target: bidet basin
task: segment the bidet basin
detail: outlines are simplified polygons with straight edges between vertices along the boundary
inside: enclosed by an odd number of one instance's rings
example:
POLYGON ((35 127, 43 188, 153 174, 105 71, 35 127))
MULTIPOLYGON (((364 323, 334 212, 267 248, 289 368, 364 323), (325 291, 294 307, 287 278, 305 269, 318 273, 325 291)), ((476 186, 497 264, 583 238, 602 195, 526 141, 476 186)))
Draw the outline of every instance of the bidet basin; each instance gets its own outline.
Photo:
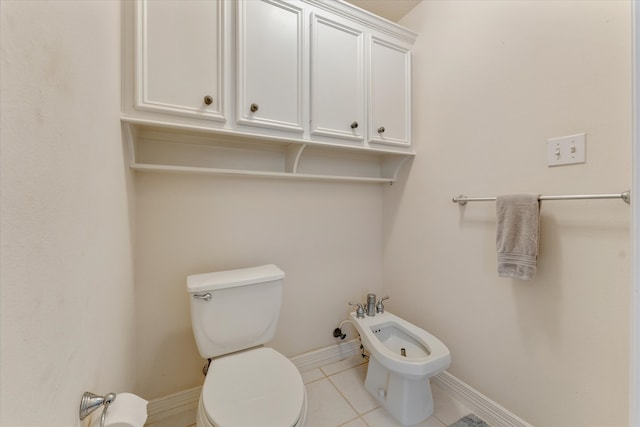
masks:
POLYGON ((407 358, 423 358, 428 356, 432 353, 427 347, 416 340, 393 324, 390 323, 374 327, 372 329, 373 334, 381 341, 384 346, 393 352, 407 358))
POLYGON ((364 347, 375 357, 378 362, 386 368, 400 374, 415 376, 430 376, 439 373, 450 365, 451 359, 449 350, 440 340, 426 331, 395 315, 388 310, 373 317, 357 318, 356 313, 352 311, 350 318, 359 334, 364 347), (405 348, 405 356, 402 355, 402 348, 405 348))

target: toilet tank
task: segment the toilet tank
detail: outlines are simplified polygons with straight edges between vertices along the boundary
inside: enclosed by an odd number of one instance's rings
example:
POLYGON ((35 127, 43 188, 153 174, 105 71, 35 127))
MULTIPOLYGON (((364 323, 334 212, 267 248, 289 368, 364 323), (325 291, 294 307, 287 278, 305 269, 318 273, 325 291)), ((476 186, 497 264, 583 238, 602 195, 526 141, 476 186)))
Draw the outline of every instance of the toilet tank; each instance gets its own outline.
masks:
POLYGON ((187 277, 187 287, 189 292, 193 333, 199 352, 203 358, 211 358, 267 343, 272 339, 275 334, 280 312, 284 272, 274 265, 265 265, 257 267, 193 275, 187 277))

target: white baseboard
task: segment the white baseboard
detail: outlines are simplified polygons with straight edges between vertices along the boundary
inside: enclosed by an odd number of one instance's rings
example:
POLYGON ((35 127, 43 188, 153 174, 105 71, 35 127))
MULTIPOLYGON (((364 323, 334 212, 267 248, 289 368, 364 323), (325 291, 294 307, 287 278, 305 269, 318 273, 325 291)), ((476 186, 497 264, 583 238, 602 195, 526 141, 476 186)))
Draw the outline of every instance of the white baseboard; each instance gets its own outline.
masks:
POLYGON ((147 408, 148 417, 145 427, 185 427, 195 424, 196 420, 196 412, 201 392, 202 386, 193 388, 152 400, 148 403, 147 408))
POLYGON ((532 427, 531 425, 473 388, 446 371, 445 371, 431 378, 431 383, 435 384, 448 394, 462 403, 475 414, 493 427, 532 427))
MULTIPOLYGON (((532 427, 531 425, 449 373, 445 371, 431 378, 431 382, 435 384, 446 393, 458 400, 493 427, 532 427)), ((202 387, 197 387, 149 401, 147 409, 149 415, 145 427, 182 427, 195 424, 195 415, 202 387)), ((292 357, 291 360, 298 369, 302 372, 352 357, 360 352, 360 343, 357 339, 330 346, 292 357)))
POLYGON ((290 358, 290 359, 299 370, 303 372, 322 366, 352 357, 360 352, 360 343, 359 339, 354 339, 354 340, 343 342, 342 341, 337 344, 309 352, 290 358))

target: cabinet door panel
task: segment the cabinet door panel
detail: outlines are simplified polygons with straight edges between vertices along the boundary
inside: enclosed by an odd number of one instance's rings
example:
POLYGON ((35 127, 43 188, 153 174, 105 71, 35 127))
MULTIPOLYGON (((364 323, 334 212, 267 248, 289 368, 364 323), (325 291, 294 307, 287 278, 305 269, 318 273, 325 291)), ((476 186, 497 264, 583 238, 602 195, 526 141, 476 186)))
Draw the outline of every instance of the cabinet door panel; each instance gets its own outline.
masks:
POLYGON ((364 38, 362 31, 348 27, 315 14, 312 18, 311 77, 312 90, 311 99, 312 134, 362 141, 364 132, 364 58, 363 54, 364 38))
POLYGON ((224 121, 222 92, 222 1, 165 0, 161 1, 143 0, 137 3, 136 108, 224 121), (211 98, 205 101, 206 95, 211 98))
POLYGON ((302 123, 303 23, 303 15, 301 9, 292 4, 276 0, 246 0, 238 2, 238 67, 237 71, 238 93, 238 123, 302 132, 302 123), (255 111, 250 111, 253 104, 255 111))
POLYGON ((395 45, 372 36, 371 45, 370 87, 369 130, 369 140, 373 142, 406 146, 410 144, 411 105, 410 90, 410 51, 400 46, 395 45))

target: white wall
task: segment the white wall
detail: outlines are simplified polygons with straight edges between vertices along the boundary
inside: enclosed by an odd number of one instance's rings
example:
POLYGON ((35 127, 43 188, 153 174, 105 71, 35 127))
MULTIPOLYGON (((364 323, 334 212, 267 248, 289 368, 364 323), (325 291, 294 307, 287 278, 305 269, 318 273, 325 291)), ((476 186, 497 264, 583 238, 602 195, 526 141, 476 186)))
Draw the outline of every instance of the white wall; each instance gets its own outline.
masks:
POLYGON ((119 139, 120 5, 112 1, 72 2, 1 1, 1 189, 0 424, 13 426, 76 425, 81 393, 133 390, 150 399, 202 383, 201 362, 192 339, 185 279, 188 274, 274 262, 287 272, 281 324, 273 346, 290 356, 333 343, 330 330, 349 312, 345 302, 382 289, 381 274, 391 299, 388 306, 441 338, 453 352, 451 372, 535 425, 626 425, 628 384, 629 206, 615 201, 544 202, 538 278, 526 283, 495 277, 493 204, 475 203, 461 209, 449 201, 454 194, 487 195, 519 191, 553 194, 622 191, 630 184, 630 8, 628 2, 423 2, 403 23, 421 34, 414 55, 416 159, 394 187, 139 174, 136 178, 136 282, 133 286, 129 191, 119 139), (543 163, 546 138, 585 131, 588 136, 588 164, 550 169, 543 163))
MULTIPOLYGON (((629 398, 630 406, 630 426, 640 427, 640 290, 640 200, 636 196, 632 200, 633 212, 632 231, 634 264, 631 303, 632 307, 630 364, 630 394, 629 398)), ((640 97, 640 4, 636 0, 632 3, 633 17, 633 77, 634 81, 633 100, 633 123, 634 127, 633 164, 633 180, 632 191, 634 195, 640 193, 640 119, 639 115, 640 97)))
POLYGON ((2 1, 1 8, 1 200, 1 260, 0 355, 1 365, 0 426, 79 426, 78 411, 81 395, 86 390, 104 394, 132 389, 134 340, 132 244, 129 229, 129 210, 119 122, 120 94, 120 3, 113 1, 2 1))
POLYGON ((629 2, 519 1, 424 1, 401 22, 420 34, 414 50, 414 139, 418 153, 404 182, 384 190, 384 289, 391 297, 388 306, 442 339, 453 353, 450 372, 534 425, 551 426, 627 425, 629 359, 630 207, 621 201, 566 201, 542 203, 541 243, 537 277, 530 282, 497 278, 495 247, 495 204, 476 202, 461 208, 450 201, 454 195, 485 196, 517 192, 538 192, 544 194, 608 193, 625 191, 631 183, 631 19, 629 2), (552 168, 546 166, 546 139, 583 132, 587 133, 587 164, 552 168))
POLYGON ((276 337, 271 345, 289 357, 336 343, 331 332, 349 313, 348 300, 364 301, 367 292, 380 292, 382 271, 382 187, 378 185, 172 175, 138 173, 136 177, 136 301, 138 342, 136 391, 149 399, 203 384, 201 369, 204 363, 198 352, 193 338, 186 282, 187 275, 273 263, 284 270, 286 275, 280 321, 276 337))

